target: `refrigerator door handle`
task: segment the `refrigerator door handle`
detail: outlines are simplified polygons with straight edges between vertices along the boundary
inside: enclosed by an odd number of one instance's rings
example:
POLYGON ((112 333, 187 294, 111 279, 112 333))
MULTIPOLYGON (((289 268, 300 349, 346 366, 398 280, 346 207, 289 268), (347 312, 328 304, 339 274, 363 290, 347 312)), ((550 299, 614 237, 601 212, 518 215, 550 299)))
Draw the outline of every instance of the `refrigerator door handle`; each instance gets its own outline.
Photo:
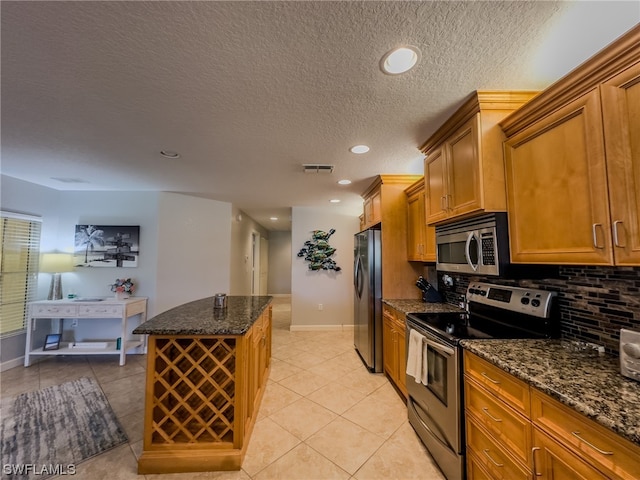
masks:
POLYGON ((354 284, 356 293, 359 298, 363 297, 362 296, 363 285, 361 259, 359 254, 358 256, 357 254, 355 267, 354 272, 354 284))

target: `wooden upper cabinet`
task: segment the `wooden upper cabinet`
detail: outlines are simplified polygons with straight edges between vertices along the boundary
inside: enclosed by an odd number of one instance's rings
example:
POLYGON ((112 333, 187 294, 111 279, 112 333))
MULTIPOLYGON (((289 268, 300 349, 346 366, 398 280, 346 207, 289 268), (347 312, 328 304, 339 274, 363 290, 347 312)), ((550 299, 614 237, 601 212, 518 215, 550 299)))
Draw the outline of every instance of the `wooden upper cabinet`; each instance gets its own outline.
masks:
POLYGON ((614 258, 616 265, 640 265, 640 62, 601 86, 601 90, 606 154, 613 241, 614 258))
POLYGON ((611 264, 612 260, 603 136, 599 93, 593 90, 509 139, 505 145, 505 153, 511 256, 512 262, 535 263, 560 263, 569 261, 581 264, 611 264))
POLYGON ((405 191, 408 187, 421 179, 422 175, 386 174, 377 176, 370 186, 363 193, 364 205, 370 204, 371 217, 367 219, 367 210, 365 209, 364 230, 375 225, 381 230, 382 260, 382 296, 389 299, 408 298, 420 298, 420 292, 415 286, 415 280, 422 272, 422 265, 417 266, 407 261, 407 199, 405 191))
POLYGON ((472 93, 462 106, 422 145, 421 150, 425 155, 425 212, 427 224, 433 224, 460 217, 468 216, 483 211, 506 211, 506 203, 502 146, 505 137, 497 123, 533 97, 536 92, 517 92, 477 91, 472 93))
POLYGON ((375 190, 370 192, 364 199, 364 228, 368 228, 381 222, 381 192, 379 187, 375 190))
POLYGON ((424 179, 420 179, 404 191, 407 196, 407 260, 411 261, 432 262, 436 261, 435 227, 426 225, 425 208, 424 179))
POLYGON ((556 83, 500 124, 509 138, 505 143, 505 156, 511 259, 515 263, 640 265, 640 27, 637 27, 556 83))

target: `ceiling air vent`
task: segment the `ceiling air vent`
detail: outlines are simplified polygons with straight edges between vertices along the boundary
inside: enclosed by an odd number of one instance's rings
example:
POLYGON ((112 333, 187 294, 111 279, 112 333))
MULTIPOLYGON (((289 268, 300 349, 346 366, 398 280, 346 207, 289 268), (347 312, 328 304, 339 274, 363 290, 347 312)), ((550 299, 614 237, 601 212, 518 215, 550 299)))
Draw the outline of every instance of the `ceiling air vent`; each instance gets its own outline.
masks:
POLYGON ((326 174, 333 173, 334 165, 321 164, 303 164, 304 172, 307 173, 328 173, 326 174))

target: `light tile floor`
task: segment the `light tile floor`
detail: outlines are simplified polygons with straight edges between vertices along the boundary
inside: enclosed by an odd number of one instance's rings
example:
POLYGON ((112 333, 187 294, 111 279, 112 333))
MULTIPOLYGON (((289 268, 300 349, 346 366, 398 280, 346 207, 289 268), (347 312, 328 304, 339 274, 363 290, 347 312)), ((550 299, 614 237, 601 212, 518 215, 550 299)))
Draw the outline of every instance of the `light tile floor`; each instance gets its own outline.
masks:
POLYGON ((273 305, 273 339, 271 372, 242 469, 237 472, 209 472, 142 476, 137 474, 137 458, 142 451, 143 407, 146 357, 134 355, 128 356, 126 365, 118 368, 115 357, 55 357, 27 368, 19 367, 1 373, 1 397, 5 402, 7 397, 85 376, 93 377, 98 381, 129 438, 128 443, 78 465, 76 479, 141 480, 267 479, 306 480, 316 479, 387 480, 445 480, 409 424, 404 403, 383 375, 368 373, 353 348, 352 332, 290 332, 291 307, 288 297, 275 297, 273 305))

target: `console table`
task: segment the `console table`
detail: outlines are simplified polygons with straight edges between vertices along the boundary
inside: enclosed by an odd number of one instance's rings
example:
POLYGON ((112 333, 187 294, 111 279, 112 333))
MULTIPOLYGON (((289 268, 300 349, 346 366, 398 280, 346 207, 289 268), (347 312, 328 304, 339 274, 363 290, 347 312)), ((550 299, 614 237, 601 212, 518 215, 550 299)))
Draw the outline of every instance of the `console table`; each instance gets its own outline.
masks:
MULTIPOLYGON (((109 298, 85 300, 81 299, 69 300, 50 300, 29 302, 28 309, 25 354, 24 366, 28 367, 31 362, 31 356, 46 355, 120 355, 119 366, 125 365, 127 351, 144 345, 145 339, 143 335, 132 336, 128 328, 128 319, 136 315, 141 315, 141 323, 146 322, 147 302, 147 297, 132 297, 128 299, 118 300, 109 298), (33 345, 33 334, 38 319, 71 319, 97 321, 101 319, 111 319, 117 318, 121 320, 121 328, 120 332, 121 344, 117 345, 116 339, 106 342, 61 342, 59 348, 55 350, 43 350, 43 345, 33 345)), ((63 322, 61 322, 57 333, 63 334, 63 322)))

